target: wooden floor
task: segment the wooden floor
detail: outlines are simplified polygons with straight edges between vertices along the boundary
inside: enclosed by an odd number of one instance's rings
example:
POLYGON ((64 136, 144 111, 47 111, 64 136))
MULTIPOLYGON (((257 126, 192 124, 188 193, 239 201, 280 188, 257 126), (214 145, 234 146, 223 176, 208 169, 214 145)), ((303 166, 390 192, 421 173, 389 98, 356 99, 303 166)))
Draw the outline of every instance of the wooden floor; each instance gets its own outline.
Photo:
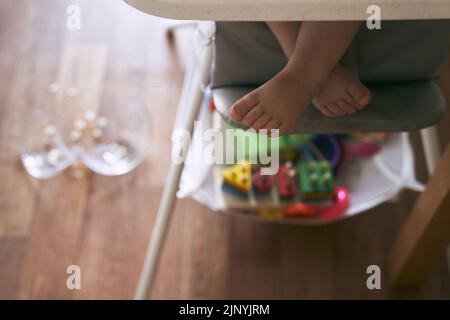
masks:
MULTIPOLYGON (((1 0, 0 8, 0 299, 125 299, 132 298, 162 190, 169 160, 170 137, 185 64, 188 55, 191 30, 179 30, 175 51, 168 46, 164 33, 169 21, 148 16, 134 10, 119 0, 1 0), (29 109, 46 103, 62 108, 66 107, 64 102, 49 102, 45 87, 55 80, 83 87, 78 104, 83 108, 104 108, 122 105, 130 101, 148 105, 153 115, 152 153, 140 167, 130 174, 115 178, 88 175, 76 180, 67 174, 42 182, 31 179, 20 166, 18 157, 25 130, 23 120, 29 109), (79 4, 82 10, 81 31, 71 31, 66 28, 66 9, 71 4, 79 4), (82 273, 82 289, 71 291, 66 288, 66 267, 73 264, 80 265, 82 273)), ((366 287, 366 266, 377 263, 384 270, 387 254, 399 227, 417 197, 414 192, 404 192, 397 203, 388 203, 348 221, 325 227, 296 227, 254 223, 214 213, 191 200, 178 201, 161 262, 161 266, 151 298, 191 299, 263 298, 288 299, 325 298, 365 298, 372 299, 396 297, 431 298, 450 298, 450 285, 448 269, 444 257, 436 267, 424 289, 405 292, 388 291, 387 276, 383 273, 382 290, 369 291, 366 287)), ((425 180, 423 158, 418 156, 418 176, 425 180)), ((442 81, 449 97, 450 83, 447 75, 442 81)), ((448 142, 449 132, 444 129, 441 133, 444 142, 448 142)), ((441 126, 450 123, 447 117, 441 126)))

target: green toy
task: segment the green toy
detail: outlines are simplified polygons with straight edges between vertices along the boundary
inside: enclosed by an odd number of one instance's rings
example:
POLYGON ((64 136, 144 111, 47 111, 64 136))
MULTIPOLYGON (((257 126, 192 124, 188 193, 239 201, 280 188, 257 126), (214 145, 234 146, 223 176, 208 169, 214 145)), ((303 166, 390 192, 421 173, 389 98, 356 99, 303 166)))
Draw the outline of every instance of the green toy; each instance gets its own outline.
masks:
POLYGON ((292 161, 294 162, 300 159, 300 148, 308 144, 311 139, 312 135, 306 134, 297 134, 293 135, 287 135, 279 137, 279 145, 280 159, 283 161, 292 161))
POLYGON ((235 152, 238 156, 236 161, 245 160, 249 161, 252 159, 259 163, 259 155, 263 154, 266 155, 270 155, 273 149, 278 145, 279 154, 282 161, 297 161, 300 156, 300 148, 308 144, 311 139, 312 135, 306 134, 285 135, 280 137, 271 137, 251 131, 247 131, 240 129, 234 129, 235 145, 234 143, 235 152))
POLYGON ((330 163, 326 160, 316 161, 301 162, 298 167, 299 176, 298 177, 300 191, 300 195, 303 200, 328 200, 332 199, 335 181, 333 170, 330 163))

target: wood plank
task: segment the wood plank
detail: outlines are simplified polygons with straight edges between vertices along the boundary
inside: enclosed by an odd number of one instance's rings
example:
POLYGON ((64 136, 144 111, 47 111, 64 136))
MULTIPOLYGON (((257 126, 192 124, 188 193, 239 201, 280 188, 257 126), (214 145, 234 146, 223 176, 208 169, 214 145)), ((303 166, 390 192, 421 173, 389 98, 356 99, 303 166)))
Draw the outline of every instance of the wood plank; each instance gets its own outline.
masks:
POLYGON ((416 286, 423 283, 426 279, 433 266, 442 255, 446 246, 450 241, 450 217, 448 213, 450 209, 450 145, 448 145, 433 174, 426 186, 426 190, 422 193, 417 201, 413 210, 400 231, 397 239, 393 246, 390 254, 389 269, 393 284, 397 286, 416 286))
MULTIPOLYGON (((83 224, 90 180, 88 174, 77 180, 68 174, 62 174, 55 178, 41 182, 36 200, 35 216, 26 257, 20 286, 17 295, 20 299, 33 298, 53 298, 70 297, 71 292, 66 288, 66 270, 69 265, 77 264, 77 256, 81 240, 80 236, 83 224)), ((96 111, 100 108, 101 98, 106 62, 106 48, 101 45, 81 45, 79 46, 68 46, 65 50, 62 57, 58 81, 62 84, 76 85, 83 89, 75 99, 78 111, 89 109, 96 111)), ((59 108, 63 112, 77 114, 64 108, 77 108, 73 105, 68 105, 66 101, 67 97, 62 97, 59 108)))
POLYGON ((2 33, 0 47, 9 49, 1 51, 1 67, 6 73, 0 72, 0 102, 5 101, 0 122, 0 178, 2 182, 0 186, 0 194, 6 195, 0 198, 0 236, 24 236, 29 233, 33 216, 34 196, 39 184, 31 179, 24 171, 19 161, 19 157, 27 130, 26 116, 31 108, 46 104, 46 85, 55 77, 56 69, 53 62, 59 54, 60 43, 56 35, 47 32, 47 28, 53 27, 60 19, 57 15, 47 19, 44 25, 40 24, 46 12, 41 8, 33 8, 20 3, 14 5, 7 1, 8 8, 16 8, 6 12, 20 16, 20 19, 4 19, 12 23, 8 26, 17 32, 2 33), (35 34, 42 34, 39 38, 35 34))
POLYGON ((332 226, 312 227, 288 226, 280 226, 278 231, 281 244, 281 261, 279 268, 281 275, 278 285, 281 294, 276 296, 285 299, 333 299, 335 290, 335 279, 336 275, 334 270, 336 262, 332 250, 333 246, 332 241, 332 226))
POLYGON ((114 38, 109 42, 110 56, 106 78, 102 112, 107 115, 113 108, 126 108, 131 104, 139 104, 148 108, 152 115, 156 115, 150 140, 151 156, 133 172, 122 177, 109 177, 93 176, 87 208, 87 220, 84 231, 80 257, 80 265, 85 275, 83 280, 86 289, 76 293, 76 298, 129 298, 133 296, 144 255, 145 248, 154 213, 158 204, 169 159, 169 153, 163 152, 156 154, 162 149, 168 149, 179 89, 179 85, 172 81, 183 73, 167 59, 167 47, 161 25, 155 25, 154 21, 147 21, 146 17, 122 4, 128 10, 126 14, 117 16, 113 22, 114 38), (141 40, 137 41, 130 39, 131 35, 141 40), (134 24, 127 23, 132 19, 134 24), (131 46, 123 45, 132 42, 131 46))
POLYGON ((337 295, 333 298, 364 299, 380 299, 385 297, 388 289, 388 285, 386 280, 384 262, 382 226, 380 222, 385 214, 383 208, 388 207, 383 205, 354 218, 332 226, 331 250, 333 259, 332 260, 333 266, 335 291, 337 295), (368 277, 367 268, 371 265, 376 265, 380 267, 381 271, 381 290, 368 290, 366 281, 368 277))
POLYGON ((0 300, 9 299, 14 299, 21 273, 21 269, 25 252, 28 244, 27 240, 22 238, 0 238, 0 260, 1 264, 0 281, 0 300))
POLYGON ((134 173, 119 177, 96 177, 92 181, 88 203, 86 220, 83 230, 83 241, 80 248, 80 253, 78 261, 82 271, 82 290, 74 293, 74 298, 91 299, 130 299, 133 295, 142 262, 150 223, 152 223, 151 213, 156 210, 160 189, 153 187, 139 187, 133 182, 140 173, 140 168, 134 173))
POLYGON ((229 295, 229 278, 230 274, 229 265, 230 259, 229 246, 229 217, 220 214, 214 213, 191 200, 180 200, 177 205, 169 233, 169 237, 162 255, 159 269, 154 288, 149 297, 155 299, 167 298, 172 299, 226 299, 229 295), (218 247, 216 243, 222 243, 218 247))
MULTIPOLYGON (((16 2, 13 0, 7 0, 0 3, 0 12, 7 12, 10 14, 6 17, 2 17, 0 21, 0 47, 5 48, 6 46, 9 50, 0 50, 0 112, 3 114, 7 112, 5 105, 8 97, 8 93, 11 88, 10 84, 13 78, 18 56, 18 51, 21 40, 17 36, 9 30, 15 30, 20 34, 26 34, 26 29, 29 23, 29 19, 26 13, 27 12, 23 2, 16 2), (18 16, 19 14, 23 15, 21 19, 13 19, 14 16, 18 16)), ((0 131, 3 122, 0 120, 0 131)))

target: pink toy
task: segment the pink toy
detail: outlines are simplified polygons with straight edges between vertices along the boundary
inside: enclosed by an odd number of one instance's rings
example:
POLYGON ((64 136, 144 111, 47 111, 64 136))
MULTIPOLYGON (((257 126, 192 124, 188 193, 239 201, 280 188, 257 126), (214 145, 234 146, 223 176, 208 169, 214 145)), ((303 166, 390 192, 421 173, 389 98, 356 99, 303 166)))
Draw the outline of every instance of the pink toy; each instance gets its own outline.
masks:
POLYGON ((348 155, 360 155, 371 156, 378 153, 380 149, 380 145, 377 143, 362 143, 360 144, 353 144, 346 146, 345 150, 348 155))
POLYGON ((334 193, 335 203, 332 205, 323 207, 319 209, 318 215, 324 220, 329 220, 337 217, 343 214, 347 209, 349 205, 350 200, 350 196, 349 192, 346 188, 342 187, 335 187, 334 193))

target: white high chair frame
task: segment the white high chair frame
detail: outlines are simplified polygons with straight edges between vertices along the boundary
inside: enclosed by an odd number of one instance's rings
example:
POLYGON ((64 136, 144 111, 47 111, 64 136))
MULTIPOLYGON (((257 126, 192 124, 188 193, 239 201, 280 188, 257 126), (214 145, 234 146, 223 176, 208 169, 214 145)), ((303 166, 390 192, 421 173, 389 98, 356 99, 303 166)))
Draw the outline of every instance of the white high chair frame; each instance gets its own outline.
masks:
MULTIPOLYGON (((428 172, 430 177, 426 189, 420 196, 415 207, 405 223, 393 247, 389 262, 389 273, 394 285, 417 285, 423 281, 436 260, 440 257, 450 239, 445 238, 444 234, 450 230, 450 217, 444 213, 450 204, 450 145, 442 157, 435 126, 421 130, 421 138, 428 172), (436 234, 442 235, 441 239, 436 240, 436 234)), ((325 0, 319 5, 312 0, 275 0, 265 1, 262 9, 260 0, 214 0, 124 0, 134 7, 155 15, 179 19, 194 20, 202 19, 207 20, 261 21, 274 20, 332 20, 367 19, 366 9, 370 5, 369 1, 356 0, 345 3, 350 6, 343 11, 340 2, 338 10, 336 1, 325 0), (277 10, 272 10, 275 5, 277 10)), ((171 163, 142 269, 135 296, 137 300, 146 299, 153 284, 156 275, 160 253, 164 243, 176 200, 176 195, 184 165, 171 163)), ((196 36, 201 46, 199 57, 186 72, 178 110, 184 108, 187 115, 181 127, 187 130, 192 134, 194 121, 196 120, 202 101, 204 84, 208 84, 213 57, 214 30, 198 28, 196 36)), ((431 19, 450 18, 450 1, 438 1, 431 6, 422 2, 410 2, 406 0, 384 0, 376 2, 384 9, 386 19, 431 19)))

